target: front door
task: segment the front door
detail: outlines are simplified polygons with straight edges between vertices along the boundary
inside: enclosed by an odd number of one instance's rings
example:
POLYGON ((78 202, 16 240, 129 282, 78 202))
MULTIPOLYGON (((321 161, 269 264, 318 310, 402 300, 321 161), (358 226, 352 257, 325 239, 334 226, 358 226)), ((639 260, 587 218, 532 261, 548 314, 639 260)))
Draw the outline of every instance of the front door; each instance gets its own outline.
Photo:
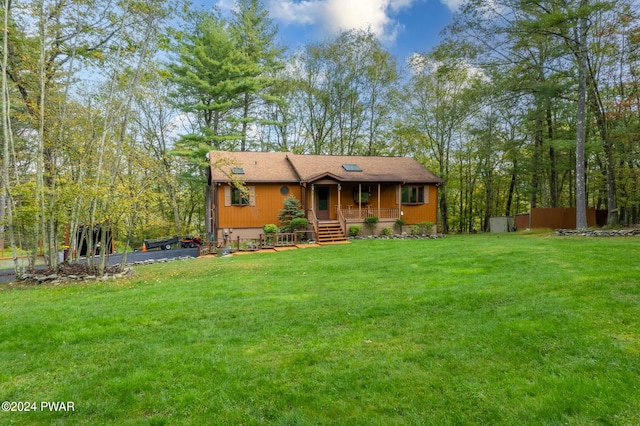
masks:
POLYGON ((329 198, 329 187, 323 186, 316 186, 316 216, 318 220, 326 220, 330 219, 330 214, 329 205, 330 207, 329 198))

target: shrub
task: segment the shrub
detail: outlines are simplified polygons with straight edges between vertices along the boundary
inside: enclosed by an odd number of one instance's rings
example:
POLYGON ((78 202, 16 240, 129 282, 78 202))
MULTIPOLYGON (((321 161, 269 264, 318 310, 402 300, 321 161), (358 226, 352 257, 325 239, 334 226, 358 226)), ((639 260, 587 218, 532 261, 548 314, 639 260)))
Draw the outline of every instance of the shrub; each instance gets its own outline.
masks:
POLYGON ((267 224, 263 226, 263 230, 266 235, 272 235, 278 232, 278 227, 274 224, 267 224))
POLYGON ((377 224, 379 220, 378 217, 373 216, 371 217, 366 217, 364 220, 365 225, 369 230, 371 234, 373 234, 377 224))
POLYGON ((420 235, 420 227, 417 225, 409 225, 409 231, 411 235, 420 235))
POLYGON ((395 221, 395 225, 398 226, 400 235, 403 231, 403 227, 406 225, 406 220, 402 219, 398 219, 395 221))
POLYGON ((293 220, 304 217, 304 211, 301 207, 300 202, 295 196, 291 195, 284 199, 284 207, 277 216, 281 224, 281 228, 282 232, 292 232, 294 229, 291 224, 293 220))
POLYGON ((420 222, 417 226, 419 227, 419 231, 421 235, 428 235, 430 234, 434 224, 433 222, 420 222))
POLYGON ((308 225, 308 220, 305 218, 294 218, 296 219, 292 219, 289 225, 294 231, 302 231, 307 229, 308 225))
POLYGON ((388 227, 384 227, 383 229, 382 227, 381 234, 383 236, 389 236, 393 234, 393 232, 392 228, 388 227))
POLYGON ((359 236, 362 230, 362 226, 358 225, 351 225, 350 227, 349 225, 348 233, 350 237, 355 237, 359 236))

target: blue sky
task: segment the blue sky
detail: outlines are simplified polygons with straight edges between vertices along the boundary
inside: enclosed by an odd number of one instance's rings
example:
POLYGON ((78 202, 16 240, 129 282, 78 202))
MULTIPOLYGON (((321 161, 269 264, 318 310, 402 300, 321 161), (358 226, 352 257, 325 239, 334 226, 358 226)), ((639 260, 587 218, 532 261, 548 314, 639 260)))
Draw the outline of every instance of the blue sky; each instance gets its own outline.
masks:
MULTIPOLYGON (((389 51, 395 54, 399 63, 403 63, 412 53, 429 51, 439 42, 442 29, 451 22, 452 14, 457 8, 462 0, 261 0, 270 12, 271 17, 278 26, 282 43, 294 49, 310 42, 322 40, 332 36, 341 30, 358 28, 363 29, 370 28, 389 51)), ((217 5, 221 10, 226 11, 233 7, 235 0, 200 0, 207 1, 209 6, 217 5)))

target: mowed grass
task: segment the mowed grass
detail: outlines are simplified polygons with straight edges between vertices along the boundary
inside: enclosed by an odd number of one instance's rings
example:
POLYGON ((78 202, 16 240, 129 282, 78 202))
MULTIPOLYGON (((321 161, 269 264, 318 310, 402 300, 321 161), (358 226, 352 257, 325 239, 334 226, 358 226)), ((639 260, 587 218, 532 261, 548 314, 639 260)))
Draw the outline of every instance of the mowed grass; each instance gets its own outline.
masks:
POLYGON ((640 425, 640 238, 562 238, 543 235, 492 234, 475 236, 450 236, 441 240, 357 241, 352 244, 220 258, 206 258, 140 267, 133 278, 101 283, 22 287, 0 286, 0 400, 41 401, 74 401, 74 412, 0 412, 0 424, 34 424, 405 425, 529 424, 640 425))

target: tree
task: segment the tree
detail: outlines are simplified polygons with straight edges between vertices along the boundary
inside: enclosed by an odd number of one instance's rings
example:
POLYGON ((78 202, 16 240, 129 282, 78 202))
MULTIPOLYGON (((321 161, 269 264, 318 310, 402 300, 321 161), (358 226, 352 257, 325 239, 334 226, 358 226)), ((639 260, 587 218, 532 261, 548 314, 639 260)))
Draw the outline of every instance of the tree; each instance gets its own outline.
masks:
POLYGON ((598 57, 608 50, 601 41, 609 32, 603 22, 615 22, 614 14, 607 15, 614 4, 602 1, 546 1, 533 3, 509 1, 499 3, 478 0, 469 2, 450 29, 450 34, 456 39, 466 38, 465 53, 471 52, 482 66, 508 65, 513 70, 531 70, 528 77, 515 80, 520 83, 520 92, 529 87, 534 100, 530 126, 534 143, 532 162, 531 207, 536 206, 542 168, 549 170, 548 183, 550 205, 557 205, 560 198, 557 141, 556 135, 562 126, 556 125, 556 105, 565 104, 567 99, 573 100, 574 116, 563 124, 575 128, 575 196, 579 214, 578 223, 580 227, 585 227, 587 197, 585 181, 589 159, 584 155, 584 147, 589 134, 585 128, 588 113, 592 114, 598 124, 598 132, 594 134, 600 137, 604 154, 603 168, 607 184, 607 201, 610 214, 609 223, 615 222, 617 190, 615 176, 615 162, 612 157, 613 147, 609 134, 606 109, 598 86, 602 80, 598 75, 598 57), (543 162, 542 149, 546 142, 549 154, 548 163, 543 162))
POLYGON ((440 223, 443 232, 448 232, 448 197, 446 185, 450 175, 452 145, 455 141, 458 131, 471 115, 476 101, 470 89, 480 78, 466 63, 446 59, 442 60, 436 55, 419 55, 414 57, 411 65, 413 74, 410 82, 407 86, 405 92, 409 123, 415 132, 422 135, 422 150, 434 160, 439 176, 445 180, 439 191, 439 201, 440 223))
MULTIPOLYGON (((541 4, 534 8, 530 20, 523 22, 537 32, 558 38, 566 44, 574 59, 577 74, 576 79, 577 86, 576 121, 576 224, 577 229, 587 229, 587 220, 586 211, 587 205, 585 157, 587 93, 589 77, 589 25, 588 21, 597 10, 607 7, 604 2, 597 2, 592 5, 589 0, 579 0, 578 2, 568 1, 563 2, 558 6, 551 4, 546 7, 541 4)), ((615 180, 611 180, 610 185, 612 185, 610 197, 611 202, 615 204, 615 180)), ((605 150, 610 151, 607 147, 606 124, 600 128, 605 142, 605 150)), ((609 164, 609 169, 613 174, 613 164, 609 164)), ((616 208, 614 204, 611 209, 612 213, 616 208)))
POLYGON ((197 162, 202 162, 210 149, 234 149, 231 141, 239 137, 230 124, 232 112, 242 89, 240 77, 244 72, 245 60, 241 52, 236 49, 236 45, 228 24, 219 16, 209 13, 202 13, 193 18, 193 27, 190 33, 175 32, 173 37, 177 40, 178 61, 168 65, 168 77, 176 89, 170 94, 174 106, 190 116, 195 117, 197 133, 185 135, 177 142, 177 151, 182 155, 190 157, 197 162))
POLYGON ((324 60, 322 56, 320 46, 308 45, 305 50, 297 54, 292 60, 296 75, 294 76, 295 82, 294 103, 297 113, 297 119, 301 121, 303 143, 306 147, 306 151, 312 154, 323 154, 331 151, 330 147, 332 130, 334 124, 331 107, 330 92, 331 76, 324 72, 324 60))
MULTIPOLYGON (((577 113, 576 158, 576 229, 583 230, 587 228, 587 224, 586 209, 587 205, 586 196, 586 187, 585 168, 584 164, 585 158, 586 118, 587 62, 587 17, 583 15, 578 17, 578 24, 574 28, 573 49, 576 57, 578 70, 578 90, 577 113)), ((588 5, 588 0, 580 0, 580 8, 583 9, 582 13, 585 13, 584 8, 588 5)))
POLYGON ((15 245, 15 237, 13 229, 13 208, 9 191, 10 147, 12 143, 11 120, 10 96, 8 88, 8 77, 7 73, 8 59, 10 2, 6 0, 2 3, 3 21, 4 25, 2 35, 2 73, 1 80, 2 100, 1 125, 3 133, 2 164, 1 176, 2 182, 0 190, 0 248, 4 254, 5 242, 5 233, 8 228, 9 232, 9 239, 12 250, 12 255, 14 262, 14 267, 16 271, 18 267, 17 260, 17 253, 15 245))
POLYGON ((259 0, 238 0, 234 13, 231 27, 235 42, 236 49, 241 53, 243 61, 239 76, 238 92, 241 111, 239 119, 241 126, 241 139, 240 150, 244 151, 250 148, 248 136, 250 126, 254 126, 260 122, 257 112, 264 105, 281 102, 281 98, 272 89, 276 83, 277 71, 282 67, 281 62, 282 48, 276 46, 275 39, 278 29, 272 22, 266 9, 259 0))
MULTIPOLYGON (((2 69, 7 81, 4 91, 7 95, 6 112, 12 117, 2 125, 10 136, 5 138, 6 144, 14 144, 13 156, 9 148, 2 159, 16 171, 11 183, 5 175, 5 189, 9 185, 16 210, 12 225, 19 224, 23 242, 28 241, 33 259, 41 242, 49 267, 56 267, 62 226, 71 222, 79 223, 83 204, 85 195, 89 198, 95 195, 94 188, 85 186, 90 180, 88 164, 78 167, 74 160, 91 158, 79 154, 94 149, 92 132, 81 133, 84 144, 74 145, 80 137, 73 133, 81 128, 78 112, 82 111, 73 95, 78 77, 108 69, 112 59, 125 69, 126 62, 145 55, 145 40, 138 36, 156 38, 147 28, 159 29, 157 20, 150 23, 149 17, 161 14, 163 1, 148 2, 126 1, 117 5, 107 0, 67 2, 39 0, 15 3, 12 9, 6 8, 5 18, 10 23, 11 33, 3 49, 6 60, 2 69), (82 184, 70 191, 77 177, 82 184), (18 130, 14 139, 12 126, 18 130), (20 145, 20 154, 15 148, 20 145)), ((123 129, 126 134, 126 114, 123 114, 123 129)), ((107 118, 101 123, 109 125, 114 122, 107 118)), ((82 221, 87 223, 90 218, 84 217, 82 221)), ((84 111, 92 109, 88 105, 84 111)))
POLYGON ((320 43, 308 45, 303 51, 297 53, 292 60, 293 76, 295 80, 295 95, 292 101, 302 128, 307 151, 315 154, 374 155, 388 152, 388 134, 392 133, 396 101, 398 93, 394 88, 400 79, 395 61, 370 31, 352 30, 342 32, 334 38, 320 43))
POLYGON ((303 218, 305 214, 300 202, 295 196, 291 195, 284 199, 284 207, 277 216, 281 224, 281 229, 285 230, 282 232, 292 232, 293 230, 290 225, 292 221, 296 219, 303 218))
POLYGON ((136 93, 135 104, 135 114, 133 118, 138 134, 140 148, 150 156, 159 167, 158 173, 157 188, 158 192, 167 194, 168 201, 171 205, 174 228, 173 232, 177 235, 182 234, 179 200, 179 183, 177 173, 177 158, 170 153, 171 134, 177 130, 173 120, 178 112, 167 103, 169 86, 163 79, 153 63, 144 75, 140 90, 136 93))

